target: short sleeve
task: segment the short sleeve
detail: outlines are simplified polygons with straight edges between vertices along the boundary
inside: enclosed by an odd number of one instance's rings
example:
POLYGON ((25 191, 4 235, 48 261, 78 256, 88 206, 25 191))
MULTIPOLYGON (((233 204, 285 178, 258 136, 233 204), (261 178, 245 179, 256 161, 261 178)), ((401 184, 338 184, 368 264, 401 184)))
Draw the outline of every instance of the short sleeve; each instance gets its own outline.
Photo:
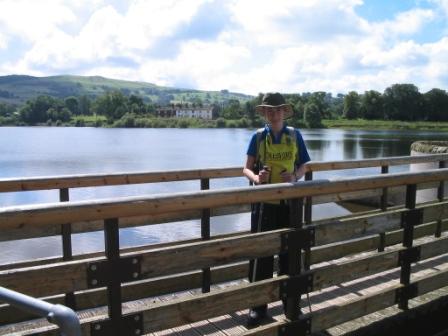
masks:
POLYGON ((299 160, 298 165, 301 165, 311 160, 306 147, 305 143, 301 134, 299 130, 296 129, 297 141, 297 145, 299 149, 299 160))
POLYGON ((247 151, 247 155, 250 156, 256 157, 256 150, 257 152, 256 143, 256 133, 254 133, 250 141, 247 151))

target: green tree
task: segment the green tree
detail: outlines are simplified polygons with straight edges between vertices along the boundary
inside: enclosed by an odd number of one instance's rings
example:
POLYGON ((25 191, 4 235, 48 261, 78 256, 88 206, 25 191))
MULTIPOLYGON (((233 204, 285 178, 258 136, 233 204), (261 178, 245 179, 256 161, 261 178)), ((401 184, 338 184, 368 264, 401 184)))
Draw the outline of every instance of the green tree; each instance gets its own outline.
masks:
POLYGON ((112 91, 114 92, 109 92, 101 96, 94 102, 93 109, 97 114, 106 116, 109 122, 119 119, 128 111, 128 99, 119 91, 112 91))
POLYGON ((446 91, 440 89, 434 88, 423 95, 426 119, 432 121, 448 121, 448 95, 446 91))
POLYGON ((79 114, 84 115, 90 115, 92 114, 91 107, 92 103, 89 97, 85 95, 83 95, 78 98, 78 108, 79 114))
POLYGON ((355 119, 359 116, 360 102, 358 93, 354 91, 350 91, 344 98, 343 116, 348 119, 355 119))
POLYGON ((131 95, 129 98, 129 104, 131 113, 141 114, 145 112, 146 110, 145 105, 142 98, 138 96, 134 95, 131 95))
POLYGON ((66 108, 68 108, 73 115, 78 115, 79 113, 79 103, 77 98, 72 96, 71 97, 67 97, 64 101, 66 108))
POLYGON ((235 99, 230 99, 227 103, 223 110, 222 115, 225 119, 238 119, 242 116, 242 111, 241 106, 239 100, 235 99))
POLYGON ((318 128, 322 127, 321 116, 318 106, 313 103, 307 103, 304 108, 304 121, 309 128, 318 128))
POLYGON ((255 108, 256 104, 254 100, 249 100, 251 101, 247 101, 244 106, 244 113, 250 121, 250 122, 253 126, 255 124, 256 116, 255 108))
MULTIPOLYGON (((310 97, 309 97, 307 102, 310 104, 315 104, 322 118, 323 117, 329 118, 330 116, 328 109, 328 98, 327 93, 322 91, 317 91, 319 92, 313 92, 310 97)), ((330 96, 331 98, 331 93, 330 96)))
POLYGON ((386 118, 390 120, 407 120, 411 121, 424 119, 423 106, 423 99, 416 86, 412 84, 395 84, 386 89, 383 95, 384 103, 384 113, 386 118))
POLYGON ((383 101, 382 96, 380 92, 374 90, 370 90, 365 92, 361 97, 360 112, 360 117, 367 119, 384 119, 383 101))
POLYGON ((42 95, 32 100, 27 101, 25 105, 19 111, 20 115, 20 119, 26 123, 31 124, 42 123, 48 121, 48 116, 47 111, 51 108, 58 109, 62 106, 61 102, 49 96, 42 95))

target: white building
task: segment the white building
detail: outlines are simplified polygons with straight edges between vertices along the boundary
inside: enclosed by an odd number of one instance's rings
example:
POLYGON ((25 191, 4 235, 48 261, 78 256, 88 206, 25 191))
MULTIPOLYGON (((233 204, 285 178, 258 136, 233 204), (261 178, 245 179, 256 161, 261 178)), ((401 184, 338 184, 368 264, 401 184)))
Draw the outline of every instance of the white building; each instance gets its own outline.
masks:
POLYGON ((156 115, 159 117, 165 117, 188 118, 192 118, 207 119, 212 120, 212 107, 190 107, 192 108, 186 107, 164 107, 156 109, 156 115))

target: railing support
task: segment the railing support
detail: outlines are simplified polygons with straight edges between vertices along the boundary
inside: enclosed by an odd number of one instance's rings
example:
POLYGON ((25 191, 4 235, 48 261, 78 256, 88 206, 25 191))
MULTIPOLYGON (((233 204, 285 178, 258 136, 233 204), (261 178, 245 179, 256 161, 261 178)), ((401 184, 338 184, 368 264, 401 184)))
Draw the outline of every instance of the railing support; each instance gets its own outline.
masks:
MULTIPOLYGON (((440 181, 440 183, 437 192, 437 197, 439 201, 440 202, 442 202, 444 200, 445 188, 445 181, 440 181)), ((436 239, 441 237, 442 229, 442 221, 440 218, 437 222, 435 234, 436 239)), ((439 161, 439 168, 442 169, 446 167, 446 165, 445 161, 439 161)))
MULTIPOLYGON (((312 197, 306 197, 305 200, 304 223, 305 222, 306 225, 310 225, 312 221, 312 197)), ((307 171, 305 174, 305 181, 309 181, 313 180, 313 172, 311 171, 307 171)))
MULTIPOLYGON (((68 261, 73 259, 72 244, 72 238, 71 236, 72 232, 70 223, 61 224, 62 244, 63 260, 68 261)), ((65 305, 73 309, 76 309, 76 303, 75 296, 73 292, 65 293, 65 305)), ((60 202, 69 202, 69 188, 60 188, 59 191, 59 196, 60 202)))
MULTIPOLYGON (((293 244, 287 244, 288 262, 288 275, 292 277, 300 275, 302 263, 302 248, 293 244)), ((289 205, 289 212, 290 220, 289 227, 297 231, 303 229, 303 198, 299 199, 293 199, 288 201, 289 205)), ((288 295, 285 301, 286 302, 285 313, 286 317, 292 321, 298 319, 300 311, 300 295, 288 295)), ((298 232, 292 232, 291 235, 292 235, 298 232)), ((289 243, 294 240, 289 239, 289 243)))
POLYGON ((417 217, 422 213, 415 211, 417 186, 415 183, 411 185, 407 185, 406 192, 406 200, 405 207, 410 210, 402 214, 403 240, 403 247, 407 248, 402 252, 403 258, 400 258, 399 262, 401 267, 400 283, 405 286, 402 292, 410 295, 401 295, 397 300, 400 309, 407 310, 411 291, 409 291, 411 270, 411 263, 416 261, 417 256, 414 255, 412 247, 413 246, 414 226, 421 223, 421 218, 417 217), (415 258, 411 257, 413 254, 415 258))
POLYGON ((122 303, 120 278, 118 276, 114 276, 113 270, 119 270, 119 261, 120 257, 119 248, 119 232, 118 221, 117 217, 112 219, 106 219, 104 222, 105 246, 105 253, 110 265, 109 270, 110 274, 109 283, 107 287, 108 307, 109 316, 112 322, 113 328, 118 332, 120 329, 122 314, 122 303))
MULTIPOLYGON (((381 198, 381 209, 382 211, 386 211, 388 206, 388 188, 386 187, 387 188, 383 188, 381 198)), ((388 174, 389 172, 389 166, 385 165, 386 166, 381 166, 381 174, 388 174)))
POLYGON ((66 336, 81 336, 80 322, 75 312, 71 309, 62 305, 56 304, 56 305, 7 289, 3 287, 0 287, 0 300, 22 310, 41 317, 46 317, 49 322, 58 325, 61 330, 61 335, 66 336))
MULTIPOLYGON (((201 218, 201 236, 202 240, 210 240, 210 209, 202 209, 201 218)), ((209 267, 202 269, 202 293, 210 292, 211 278, 211 272, 209 267)), ((201 181, 201 190, 208 190, 210 187, 210 180, 207 178, 203 178, 201 181)))

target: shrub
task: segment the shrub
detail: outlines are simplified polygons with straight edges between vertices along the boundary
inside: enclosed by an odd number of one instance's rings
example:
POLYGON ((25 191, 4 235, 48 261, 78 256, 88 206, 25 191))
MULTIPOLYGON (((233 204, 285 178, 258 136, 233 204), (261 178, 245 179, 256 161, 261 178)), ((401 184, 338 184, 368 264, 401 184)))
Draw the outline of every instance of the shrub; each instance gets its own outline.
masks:
POLYGON ((216 121, 216 127, 219 128, 225 128, 226 126, 226 120, 223 118, 218 118, 216 121))

